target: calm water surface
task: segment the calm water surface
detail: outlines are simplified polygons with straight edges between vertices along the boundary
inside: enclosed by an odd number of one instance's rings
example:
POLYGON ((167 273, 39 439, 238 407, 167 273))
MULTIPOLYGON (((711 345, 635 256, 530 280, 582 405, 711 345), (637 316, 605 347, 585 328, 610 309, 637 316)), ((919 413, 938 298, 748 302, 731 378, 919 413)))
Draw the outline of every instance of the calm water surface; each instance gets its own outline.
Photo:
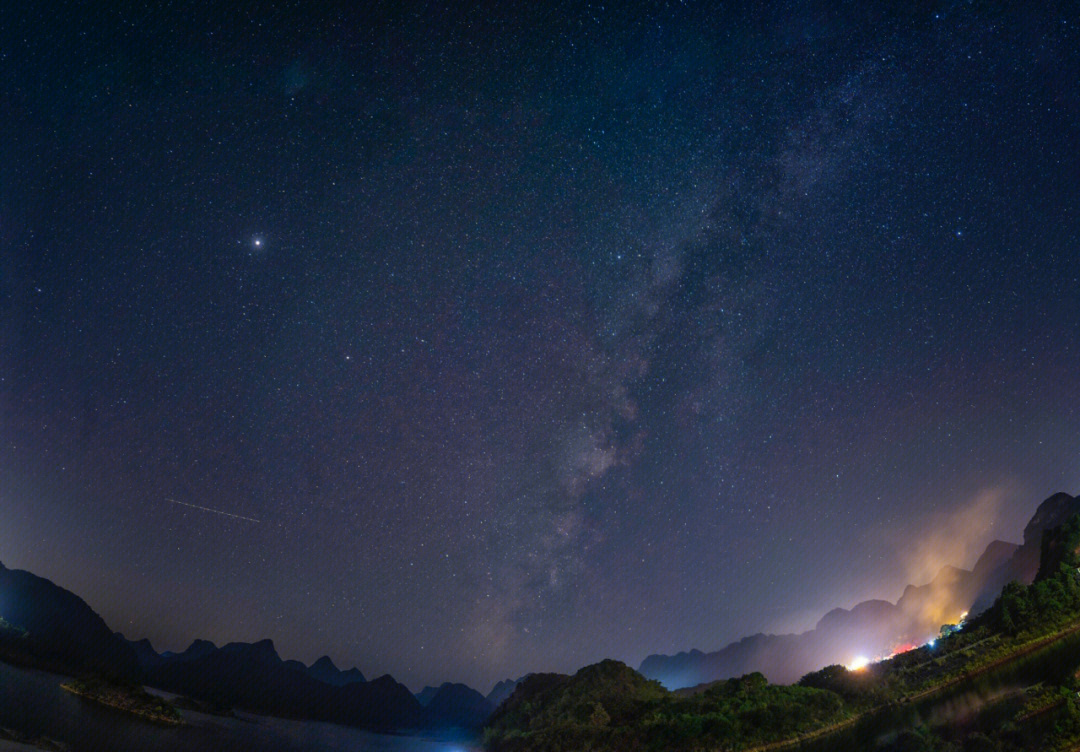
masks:
POLYGON ((177 728, 158 726, 78 698, 59 688, 67 677, 14 667, 0 662, 0 726, 31 736, 42 736, 60 742, 74 752, 145 752, 150 749, 165 752, 304 752, 315 750, 362 752, 473 752, 478 748, 473 740, 375 734, 326 723, 294 721, 244 714, 239 718, 223 718, 182 710, 189 725, 177 728))

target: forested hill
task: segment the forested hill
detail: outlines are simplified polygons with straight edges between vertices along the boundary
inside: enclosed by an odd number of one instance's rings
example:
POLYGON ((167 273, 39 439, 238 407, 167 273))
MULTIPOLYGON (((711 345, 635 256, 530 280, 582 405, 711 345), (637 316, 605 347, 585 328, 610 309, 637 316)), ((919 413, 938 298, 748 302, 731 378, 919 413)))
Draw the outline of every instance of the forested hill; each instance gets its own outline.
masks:
MULTIPOLYGON (((488 752, 558 752, 581 749, 609 752, 630 750, 683 751, 706 749, 731 750, 750 749, 794 739, 826 735, 856 723, 881 708, 928 697, 1066 639, 1074 639, 1080 625, 1080 515, 1074 515, 1041 536, 1040 567, 1033 584, 1010 583, 984 613, 937 640, 858 671, 834 665, 809 674, 792 686, 771 685, 760 673, 714 682, 692 690, 671 692, 619 662, 607 661, 582 669, 573 675, 543 674, 527 677, 491 718, 484 733, 488 752)), ((1011 721, 1001 726, 993 737, 971 735, 972 748, 995 750, 1060 750, 1080 748, 1080 685, 1073 678, 1062 684, 1041 684, 1025 689, 1016 708, 1005 706, 1011 721), (1048 724, 1031 723, 1046 714, 1055 722, 1048 724)), ((943 752, 969 748, 952 746, 941 734, 964 736, 965 729, 950 727, 952 714, 934 726, 909 727, 907 719, 883 734, 882 739, 915 739, 916 745, 894 748, 943 752)))

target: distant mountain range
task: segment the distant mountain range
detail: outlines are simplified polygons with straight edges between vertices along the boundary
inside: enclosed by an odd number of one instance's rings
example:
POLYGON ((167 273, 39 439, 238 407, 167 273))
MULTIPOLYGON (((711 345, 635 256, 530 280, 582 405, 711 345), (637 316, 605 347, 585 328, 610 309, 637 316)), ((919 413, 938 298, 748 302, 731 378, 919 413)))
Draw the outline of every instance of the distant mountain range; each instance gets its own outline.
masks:
MULTIPOLYGON (((183 653, 173 653, 168 651, 158 654, 148 639, 129 641, 119 632, 115 635, 130 646, 135 652, 142 669, 148 673, 163 665, 179 663, 205 657, 215 652, 219 649, 211 642, 197 638, 183 653)), ((285 667, 305 674, 314 679, 333 686, 342 686, 353 683, 367 681, 361 671, 355 667, 344 671, 339 670, 328 656, 323 656, 308 666, 297 660, 287 660, 282 662, 285 667)))
POLYGON ((530 675, 526 675, 515 680, 507 679, 501 681, 496 684, 486 698, 493 708, 496 708, 509 697, 520 683, 530 675))
MULTIPOLYGON (((529 675, 526 675, 517 679, 506 679, 496 683, 485 699, 491 707, 492 711, 496 708, 511 695, 516 687, 529 675)), ((426 686, 416 694, 417 699, 423 706, 428 707, 437 694, 444 688, 455 686, 448 683, 440 687, 426 686)))
POLYGON ((890 654, 899 648, 921 644, 936 636, 942 624, 955 621, 962 612, 979 613, 990 605, 1005 584, 1013 580, 1030 584, 1038 571, 1043 532, 1061 524, 1072 514, 1080 511, 1080 499, 1059 492, 1043 502, 1025 528, 1022 545, 998 541, 991 542, 970 571, 946 565, 931 582, 920 586, 909 585, 896 603, 880 600, 865 601, 848 610, 838 608, 827 613, 811 631, 782 635, 758 634, 747 637, 714 652, 693 650, 672 655, 649 655, 638 669, 647 678, 656 679, 672 690, 760 671, 773 683, 790 683, 825 665, 849 663, 857 654, 872 658, 890 654))
POLYGON ((435 695, 439 691, 439 687, 425 686, 421 691, 415 694, 417 699, 424 707, 428 706, 435 695))
POLYGON ((354 683, 367 681, 361 671, 354 667, 343 671, 339 670, 328 656, 323 656, 315 661, 311 666, 306 667, 298 661, 289 661, 288 664, 307 673, 314 678, 325 683, 337 686, 343 686, 354 683))
POLYGON ((281 660, 270 639, 253 643, 232 643, 208 650, 202 645, 195 645, 177 656, 164 659, 146 672, 146 684, 224 707, 237 707, 274 716, 321 720, 380 730, 430 727, 440 724, 423 709, 406 687, 387 675, 371 681, 350 681, 327 660, 309 667, 281 660))
POLYGON ((207 640, 195 640, 183 653, 157 652, 148 640, 129 641, 111 629, 82 599, 44 578, 0 565, 0 659, 69 674, 95 673, 129 681, 136 681, 198 700, 212 707, 241 709, 283 717, 328 721, 373 730, 435 729, 453 727, 471 729, 480 727, 494 709, 483 695, 462 684, 443 684, 433 695, 425 708, 404 685, 387 675, 368 681, 356 667, 341 672, 327 655, 308 666, 298 661, 282 661, 270 639, 252 643, 231 643, 219 648, 207 640))
POLYGON ((479 728, 496 708, 482 694, 464 684, 447 682, 437 688, 425 687, 417 696, 417 700, 427 709, 429 716, 444 725, 468 728, 479 728))
MULTIPOLYGON (((297 660, 282 661, 271 641, 218 645, 197 639, 183 653, 156 652, 148 640, 129 641, 113 631, 82 599, 44 578, 0 565, 0 659, 70 674, 90 672, 141 682, 223 708, 234 707, 278 716, 329 721, 374 730, 432 729, 446 727, 478 728, 524 679, 499 681, 487 697, 464 685, 448 683, 414 694, 388 674, 368 682, 357 667, 342 671, 326 655, 308 666, 297 660)), ((890 653, 899 646, 922 643, 936 634, 941 624, 956 618, 963 611, 977 613, 988 606, 1008 581, 1032 582, 1039 568, 1042 534, 1080 511, 1080 500, 1061 492, 1044 501, 1026 526, 1022 545, 995 541, 988 546, 971 571, 946 566, 928 584, 908 587, 896 603, 873 600, 827 613, 812 630, 799 634, 750 636, 712 653, 695 650, 674 655, 651 655, 640 665, 641 674, 678 689, 760 670, 773 682, 791 682, 824 665, 849 662, 855 651, 870 658, 890 653)))

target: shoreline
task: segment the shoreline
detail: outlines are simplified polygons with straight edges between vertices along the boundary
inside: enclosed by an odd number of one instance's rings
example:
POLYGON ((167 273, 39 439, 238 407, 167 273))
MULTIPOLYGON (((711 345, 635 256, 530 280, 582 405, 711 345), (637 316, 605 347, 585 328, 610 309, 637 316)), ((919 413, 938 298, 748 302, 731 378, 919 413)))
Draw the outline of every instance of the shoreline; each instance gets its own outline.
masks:
POLYGON ((178 713, 176 717, 172 717, 158 713, 132 707, 125 705, 108 695, 99 693, 85 691, 76 687, 70 682, 65 682, 60 685, 61 689, 71 694, 103 706, 140 718, 149 722, 169 726, 183 726, 188 724, 178 713))

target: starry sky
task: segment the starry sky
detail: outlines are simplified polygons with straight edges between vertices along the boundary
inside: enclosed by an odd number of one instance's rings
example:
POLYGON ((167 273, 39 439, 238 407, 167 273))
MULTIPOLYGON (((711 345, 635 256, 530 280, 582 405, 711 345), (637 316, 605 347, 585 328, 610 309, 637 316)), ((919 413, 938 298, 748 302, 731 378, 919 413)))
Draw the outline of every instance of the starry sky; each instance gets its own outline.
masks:
POLYGON ((863 2, 687 3, 301 4, 11 3, 0 18, 0 562, 44 575, 81 594, 116 629, 176 651, 198 636, 220 642, 272 637, 283 657, 310 661, 324 653, 371 676, 389 672, 412 687, 454 679, 479 687, 535 670, 570 670, 609 656, 636 664, 650 652, 716 648, 749 632, 807 629, 829 608, 899 593, 946 563, 969 566, 991 538, 1016 540, 1037 503, 1054 491, 1080 492, 1080 87, 1080 12, 1074 3, 863 2))

